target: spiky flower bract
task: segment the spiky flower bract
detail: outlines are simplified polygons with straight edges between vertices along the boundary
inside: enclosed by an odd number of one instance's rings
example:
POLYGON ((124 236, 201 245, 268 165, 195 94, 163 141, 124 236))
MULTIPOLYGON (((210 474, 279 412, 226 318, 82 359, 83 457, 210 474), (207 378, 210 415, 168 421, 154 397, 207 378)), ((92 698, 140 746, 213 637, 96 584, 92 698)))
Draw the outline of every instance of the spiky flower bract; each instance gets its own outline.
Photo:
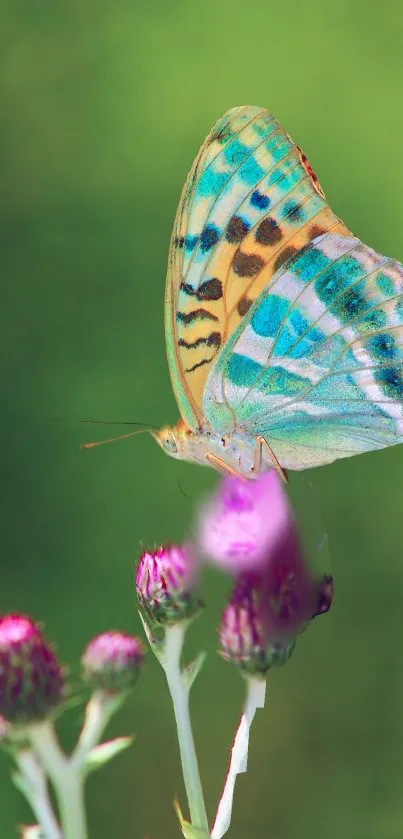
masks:
POLYGON ((181 547, 176 545, 160 546, 155 552, 143 552, 140 558, 135 577, 137 595, 141 606, 152 621, 166 626, 173 625, 183 620, 193 617, 202 605, 194 593, 196 566, 192 550, 189 546, 181 547))

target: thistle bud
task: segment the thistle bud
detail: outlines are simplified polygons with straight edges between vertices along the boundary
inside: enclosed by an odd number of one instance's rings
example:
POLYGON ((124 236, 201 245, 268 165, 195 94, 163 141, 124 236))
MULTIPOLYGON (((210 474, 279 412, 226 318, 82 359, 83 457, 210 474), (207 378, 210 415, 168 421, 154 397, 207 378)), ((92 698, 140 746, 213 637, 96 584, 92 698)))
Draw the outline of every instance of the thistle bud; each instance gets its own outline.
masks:
POLYGON ((90 641, 82 657, 82 669, 84 679, 91 685, 94 690, 100 690, 110 694, 118 693, 132 688, 136 682, 143 661, 144 653, 142 644, 137 638, 118 632, 111 631, 99 635, 90 641))
POLYGON ((196 599, 193 591, 195 580, 196 567, 191 549, 174 545, 162 546, 153 552, 144 552, 140 558, 136 573, 135 584, 140 605, 152 621, 166 626, 173 625, 183 620, 193 617, 201 606, 201 602, 196 599))
POLYGON ((28 617, 20 615, 8 615, 0 618, 0 712, 8 722, 15 724, 28 724, 45 718, 60 704, 64 694, 64 681, 62 669, 51 646, 44 638, 37 625, 28 617))
POLYGON ((261 616, 260 595, 259 589, 245 580, 236 586, 231 598, 223 613, 219 630, 219 637, 220 653, 224 659, 234 664, 247 674, 255 676, 264 676, 270 668, 284 664, 292 653, 295 646, 295 640, 289 637, 285 640, 278 638, 269 639, 266 635, 265 626, 261 616))

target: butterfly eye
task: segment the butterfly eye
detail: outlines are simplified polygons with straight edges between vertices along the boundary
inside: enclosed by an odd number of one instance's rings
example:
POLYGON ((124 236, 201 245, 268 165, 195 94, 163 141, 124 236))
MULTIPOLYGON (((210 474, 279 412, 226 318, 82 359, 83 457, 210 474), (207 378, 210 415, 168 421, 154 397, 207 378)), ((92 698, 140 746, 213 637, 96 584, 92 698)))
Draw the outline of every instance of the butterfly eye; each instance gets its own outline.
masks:
POLYGON ((177 445, 175 439, 173 435, 169 435, 164 439, 163 443, 165 448, 167 452, 173 454, 177 453, 177 445))

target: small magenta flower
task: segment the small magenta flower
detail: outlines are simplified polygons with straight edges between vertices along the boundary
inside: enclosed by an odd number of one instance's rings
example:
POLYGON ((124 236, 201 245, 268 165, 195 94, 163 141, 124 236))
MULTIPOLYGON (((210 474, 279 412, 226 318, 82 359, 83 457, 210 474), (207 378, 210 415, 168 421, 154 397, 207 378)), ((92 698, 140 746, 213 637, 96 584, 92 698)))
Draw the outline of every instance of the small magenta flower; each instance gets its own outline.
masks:
POLYGON ((292 512, 281 481, 274 471, 263 475, 255 481, 246 481, 231 477, 224 477, 218 490, 201 511, 198 531, 200 548, 208 557, 234 575, 266 565, 268 551, 273 549, 292 522, 292 512))
POLYGON ((82 657, 82 666, 83 676, 94 690, 100 690, 110 694, 118 693, 132 688, 135 684, 140 671, 144 656, 143 646, 138 638, 123 633, 110 631, 99 635, 90 641, 82 657))
POLYGON ((28 617, 15 614, 0 617, 0 714, 9 722, 15 724, 26 724, 46 718, 62 701, 65 691, 63 671, 50 644, 45 640, 37 625, 28 617))
POLYGON ((141 606, 152 621, 168 626, 193 617, 202 605, 194 596, 194 588, 196 573, 196 565, 192 549, 188 546, 182 547, 174 545, 160 546, 155 552, 144 552, 140 558, 136 573, 135 581, 138 598, 141 606))
POLYGON ((248 577, 241 580, 235 588, 228 604, 223 612, 219 629, 219 643, 220 653, 224 659, 234 664, 244 672, 250 675, 264 677, 270 668, 284 664, 290 657, 295 646, 295 640, 291 638, 283 639, 268 638, 261 614, 261 593, 259 587, 258 580, 248 577))

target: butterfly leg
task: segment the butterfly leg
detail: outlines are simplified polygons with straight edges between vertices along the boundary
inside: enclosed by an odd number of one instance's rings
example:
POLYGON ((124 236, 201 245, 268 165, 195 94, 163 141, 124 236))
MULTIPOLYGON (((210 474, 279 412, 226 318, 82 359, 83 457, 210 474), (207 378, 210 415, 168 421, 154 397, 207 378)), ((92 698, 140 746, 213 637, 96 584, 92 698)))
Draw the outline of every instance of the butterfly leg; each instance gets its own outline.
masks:
POLYGON ((273 467, 279 475, 284 483, 287 483, 287 474, 282 468, 279 462, 271 448, 263 436, 259 435, 256 439, 256 444, 254 456, 254 463, 253 470, 257 475, 261 474, 263 450, 266 451, 272 461, 273 467))
POLYGON ((238 472, 230 466, 224 461, 218 457, 211 453, 206 453, 206 459, 212 466, 216 468, 220 471, 230 475, 233 477, 242 478, 240 479, 246 480, 242 474, 238 472))

